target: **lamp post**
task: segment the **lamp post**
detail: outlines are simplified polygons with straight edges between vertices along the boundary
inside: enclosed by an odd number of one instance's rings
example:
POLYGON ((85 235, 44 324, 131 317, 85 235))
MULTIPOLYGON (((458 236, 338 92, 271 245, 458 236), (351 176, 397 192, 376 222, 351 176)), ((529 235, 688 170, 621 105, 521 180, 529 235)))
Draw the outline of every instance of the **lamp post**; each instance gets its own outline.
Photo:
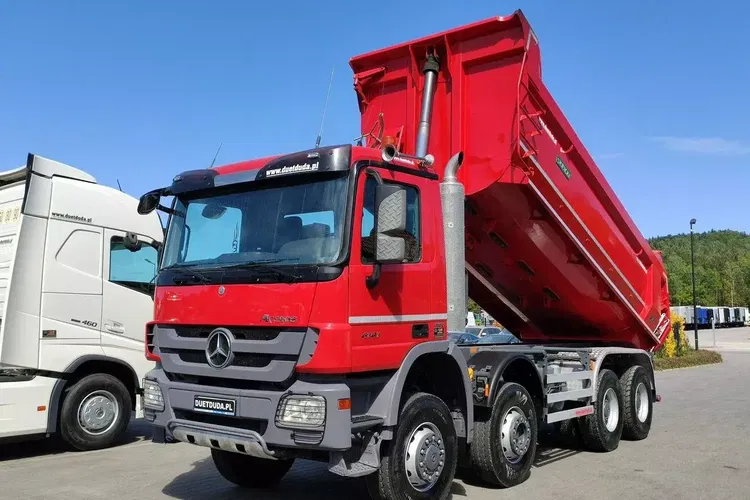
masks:
POLYGON ((694 318, 693 316, 694 332, 695 348, 697 351, 699 346, 698 341, 698 334, 697 311, 696 285, 695 276, 694 242, 694 234, 693 227, 697 220, 694 218, 690 220, 690 231, 691 253, 692 286, 693 290, 693 310, 694 318))

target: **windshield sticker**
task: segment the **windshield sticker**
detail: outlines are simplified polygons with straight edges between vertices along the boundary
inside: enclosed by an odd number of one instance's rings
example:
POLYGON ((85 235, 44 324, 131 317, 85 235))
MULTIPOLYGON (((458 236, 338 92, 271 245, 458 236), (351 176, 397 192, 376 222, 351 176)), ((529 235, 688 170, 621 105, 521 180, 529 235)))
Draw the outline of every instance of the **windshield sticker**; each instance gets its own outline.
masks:
POLYGON ((266 176, 269 177, 279 175, 296 173, 305 172, 313 172, 319 170, 319 161, 312 163, 307 162, 303 163, 298 163, 294 165, 286 166, 279 168, 268 169, 266 172, 266 176))

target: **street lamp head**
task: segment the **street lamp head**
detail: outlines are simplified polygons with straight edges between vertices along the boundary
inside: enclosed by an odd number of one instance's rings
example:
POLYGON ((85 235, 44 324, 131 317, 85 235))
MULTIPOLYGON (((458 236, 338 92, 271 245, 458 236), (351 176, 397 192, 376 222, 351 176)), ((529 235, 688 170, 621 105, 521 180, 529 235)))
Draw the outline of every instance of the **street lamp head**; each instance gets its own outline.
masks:
POLYGON ((690 221, 690 227, 692 230, 693 225, 697 224, 696 223, 696 219, 694 218, 693 217, 690 221))

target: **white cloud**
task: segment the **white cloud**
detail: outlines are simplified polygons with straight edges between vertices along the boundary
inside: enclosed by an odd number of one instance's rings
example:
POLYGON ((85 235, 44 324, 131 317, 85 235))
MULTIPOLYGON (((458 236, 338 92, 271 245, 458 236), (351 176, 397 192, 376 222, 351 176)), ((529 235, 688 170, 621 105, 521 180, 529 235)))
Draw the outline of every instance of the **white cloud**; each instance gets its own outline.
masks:
POLYGON ((666 148, 673 151, 689 153, 694 153, 710 155, 741 155, 750 154, 750 145, 744 143, 739 141, 714 137, 714 138, 660 136, 651 139, 660 143, 666 148))
POLYGON ((624 153, 620 152, 615 152, 617 153, 607 153, 598 155, 598 158, 604 160, 614 159, 619 158, 624 156, 624 153))

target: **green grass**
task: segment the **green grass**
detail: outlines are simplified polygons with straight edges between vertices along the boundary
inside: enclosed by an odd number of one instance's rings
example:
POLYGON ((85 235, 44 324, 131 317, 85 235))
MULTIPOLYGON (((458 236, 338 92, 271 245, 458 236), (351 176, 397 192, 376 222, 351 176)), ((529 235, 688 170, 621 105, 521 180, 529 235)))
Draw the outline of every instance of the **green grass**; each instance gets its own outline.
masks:
POLYGON ((691 350, 682 355, 671 358, 655 358, 654 363, 657 371, 679 368, 683 368, 702 365, 719 363, 723 362, 722 356, 717 352, 709 350, 691 350))

